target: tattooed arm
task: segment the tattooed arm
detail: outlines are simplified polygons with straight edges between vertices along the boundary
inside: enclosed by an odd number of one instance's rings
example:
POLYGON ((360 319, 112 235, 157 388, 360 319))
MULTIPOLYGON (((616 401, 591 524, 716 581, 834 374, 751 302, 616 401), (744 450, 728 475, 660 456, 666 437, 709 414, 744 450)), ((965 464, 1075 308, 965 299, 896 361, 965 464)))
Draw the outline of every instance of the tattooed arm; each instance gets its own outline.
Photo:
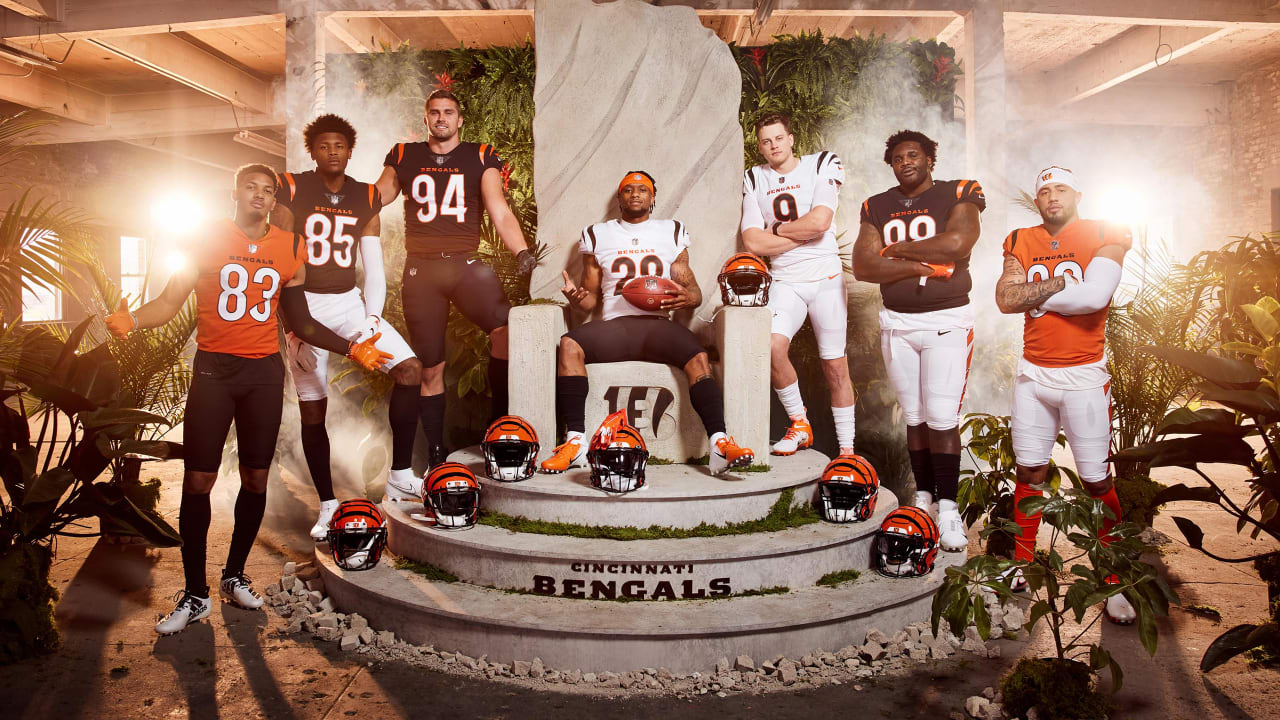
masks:
POLYGON ((1041 281, 1026 281, 1026 272, 1017 258, 1006 255, 1004 261, 1003 273, 997 284, 995 294, 997 306, 1002 313, 1013 314, 1026 312, 1034 309, 1054 294, 1064 289, 1066 280, 1061 276, 1041 281))
POLYGON ((679 293, 672 293, 668 299, 663 300, 661 306, 663 310, 673 310, 686 307, 698 307, 702 301, 702 293, 689 263, 688 251, 684 249, 672 264, 670 270, 672 278, 681 289, 679 293))

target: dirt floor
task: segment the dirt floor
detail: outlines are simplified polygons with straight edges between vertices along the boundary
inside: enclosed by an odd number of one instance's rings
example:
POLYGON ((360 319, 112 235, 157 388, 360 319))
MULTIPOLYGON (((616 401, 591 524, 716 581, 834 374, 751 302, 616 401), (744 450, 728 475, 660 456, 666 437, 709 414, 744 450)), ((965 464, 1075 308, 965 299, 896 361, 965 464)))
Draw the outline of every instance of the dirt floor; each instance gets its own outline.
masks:
MULTIPOLYGON (((762 694, 705 695, 692 700, 650 695, 619 698, 577 686, 552 692, 526 681, 483 682, 394 663, 367 664, 362 657, 304 635, 280 635, 281 619, 266 612, 248 612, 217 602, 210 620, 173 637, 158 638, 151 629, 157 617, 172 608, 172 595, 183 585, 179 552, 115 545, 71 537, 59 542, 52 580, 63 595, 57 611, 64 646, 50 657, 0 668, 0 703, 5 718, 280 718, 287 719, 425 717, 453 714, 462 717, 576 717, 590 713, 671 719, 715 713, 722 717, 813 717, 857 708, 860 718, 943 718, 961 709, 964 699, 993 684, 1019 657, 1046 653, 1052 644, 1044 631, 1025 641, 1002 641, 1002 658, 987 660, 964 654, 915 668, 907 674, 844 685, 762 694)), ((1153 560, 1161 564, 1185 605, 1205 603, 1221 610, 1222 625, 1177 608, 1160 625, 1159 650, 1153 659, 1144 653, 1133 630, 1097 623, 1087 632, 1100 635, 1125 669, 1126 681, 1115 699, 1118 718, 1274 718, 1280 705, 1280 669, 1255 669, 1239 658, 1205 676, 1197 668, 1204 647, 1225 628, 1265 617, 1266 589, 1248 566, 1226 566, 1185 547, 1171 519, 1175 514, 1193 518, 1206 532, 1207 544, 1234 556, 1267 546, 1238 535, 1228 517, 1214 506, 1183 504, 1160 515, 1154 526, 1172 539, 1153 560)), ((260 589, 277 578, 283 561, 309 557, 306 530, 313 520, 314 494, 287 476, 272 487, 267 521, 246 570, 260 589)), ((210 578, 214 578, 230 534, 230 511, 238 481, 224 477, 214 494, 214 520, 210 540, 210 578)), ((176 526, 180 487, 180 462, 150 465, 143 474, 164 480, 161 510, 176 526)), ((1243 494, 1242 472, 1235 467, 1213 467, 1214 475, 1243 494)), ((1158 472, 1162 482, 1195 481, 1188 471, 1158 472)))

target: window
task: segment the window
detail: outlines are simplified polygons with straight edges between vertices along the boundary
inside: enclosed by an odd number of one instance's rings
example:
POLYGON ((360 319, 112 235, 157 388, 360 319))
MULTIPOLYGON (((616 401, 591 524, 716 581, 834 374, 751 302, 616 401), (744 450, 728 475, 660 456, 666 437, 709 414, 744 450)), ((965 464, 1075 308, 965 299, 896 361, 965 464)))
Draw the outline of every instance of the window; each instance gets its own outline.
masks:
POLYGON ((150 296, 156 294, 158 290, 146 282, 147 270, 149 255, 149 244, 145 239, 131 236, 122 236, 120 240, 121 255, 120 260, 120 285, 122 294, 134 302, 140 299, 144 301, 151 298, 142 298, 144 285, 150 296))
MULTIPOLYGON (((63 299, 61 290, 49 286, 42 282, 32 282, 29 287, 25 285, 22 290, 22 321, 27 322, 57 322, 63 320, 63 299)), ((46 243, 57 238, 47 231, 28 230, 20 243, 24 248, 33 243, 46 243)), ((58 267, 57 263, 46 257, 56 270, 58 267)))

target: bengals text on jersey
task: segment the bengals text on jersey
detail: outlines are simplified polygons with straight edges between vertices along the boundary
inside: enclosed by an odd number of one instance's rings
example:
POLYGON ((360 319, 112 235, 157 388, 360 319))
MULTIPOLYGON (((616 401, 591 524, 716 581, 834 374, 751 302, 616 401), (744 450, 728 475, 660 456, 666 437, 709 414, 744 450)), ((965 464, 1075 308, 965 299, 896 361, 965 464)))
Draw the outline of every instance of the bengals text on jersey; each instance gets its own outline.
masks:
MULTIPOLYGON (((861 222, 870 224, 879 231, 886 246, 897 243, 923 240, 945 230, 949 214, 956 205, 966 202, 973 203, 981 212, 987 205, 979 182, 971 180, 934 181, 932 187, 915 197, 907 198, 897 186, 869 198, 862 205, 861 222)), ((953 275, 949 278, 931 278, 922 286, 915 277, 880 285, 885 308, 900 313, 921 313, 960 307, 968 304, 968 294, 972 286, 968 257, 956 261, 953 275)))
POLYGON ((291 211, 294 221, 292 231, 302 236, 308 268, 304 287, 307 292, 329 294, 344 293, 356 287, 356 261, 362 231, 381 209, 382 203, 376 187, 344 176, 344 183, 338 192, 331 192, 316 171, 301 173, 281 173, 278 178, 277 202, 291 211))
POLYGON ((196 342, 199 350, 250 358, 262 358, 279 352, 277 314, 280 292, 305 262, 296 234, 270 226, 262 238, 250 239, 230 218, 214 221, 200 237, 203 241, 196 250, 194 258, 197 272, 195 290, 197 314, 196 342))
MULTIPOLYGON (((1050 235, 1043 225, 1015 230, 1006 239, 1003 247, 1004 255, 1016 258, 1026 271, 1027 281, 1036 281, 1069 274, 1081 279, 1091 260, 1101 247, 1112 244, 1120 245, 1127 251, 1132 245, 1132 232, 1125 226, 1093 220, 1075 220, 1060 230, 1056 236, 1050 235)), ((1085 315, 1069 316, 1035 310, 1026 312, 1024 326, 1024 357, 1035 365, 1043 367, 1069 367, 1102 361, 1105 345, 1105 330, 1108 307, 1085 315)))
POLYGON ((671 279, 670 268, 679 255, 689 247, 690 239, 684 225, 678 221, 666 219, 650 219, 640 223, 632 223, 616 220, 594 224, 585 228, 581 236, 579 249, 582 254, 594 256, 602 271, 601 288, 603 300, 602 317, 606 320, 629 315, 645 315, 668 317, 670 312, 644 310, 631 305, 621 294, 621 289, 633 278, 639 276, 655 276, 671 279))
POLYGON ((383 164, 394 169, 404 196, 404 211, 407 254, 411 257, 425 257, 433 255, 474 252, 479 245, 481 218, 484 208, 481 192, 481 179, 489 168, 502 169, 502 162, 491 145, 461 141, 449 154, 439 154, 432 152, 427 142, 398 143, 387 154, 383 164))
MULTIPOLYGON (((838 192, 846 177, 839 158, 835 153, 824 151, 800 157, 798 165, 789 172, 781 174, 764 164, 749 168, 745 171, 743 189, 744 197, 742 231, 752 226, 768 229, 776 222, 790 222, 804 216, 816 205, 828 206, 835 213, 838 203, 838 192)), ((804 282, 821 280, 843 272, 836 237, 838 232, 834 221, 820 239, 802 244, 771 257, 771 272, 775 280, 786 282, 804 282)))

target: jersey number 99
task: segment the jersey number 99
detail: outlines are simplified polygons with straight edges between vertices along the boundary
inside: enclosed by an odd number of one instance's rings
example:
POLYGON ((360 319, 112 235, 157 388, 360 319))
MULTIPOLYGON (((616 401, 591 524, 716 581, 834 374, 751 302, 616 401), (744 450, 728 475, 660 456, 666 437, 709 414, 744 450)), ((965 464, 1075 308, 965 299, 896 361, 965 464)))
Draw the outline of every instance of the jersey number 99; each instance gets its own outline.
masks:
POLYGON ((228 263, 222 267, 219 273, 220 292, 217 304, 217 310, 220 317, 229 322, 240 320, 247 312, 252 319, 258 322, 265 322, 271 317, 270 300, 278 291, 281 277, 277 271, 268 267, 259 267, 252 275, 252 284, 250 280, 250 273, 244 266, 234 263, 228 263), (261 294, 262 302, 250 308, 247 293, 251 283, 261 294))
POLYGON ((886 246, 909 240, 918 241, 932 237, 937 233, 935 220, 930 215, 916 215, 908 221, 902 218, 895 218, 884 224, 883 229, 883 238, 886 246))

